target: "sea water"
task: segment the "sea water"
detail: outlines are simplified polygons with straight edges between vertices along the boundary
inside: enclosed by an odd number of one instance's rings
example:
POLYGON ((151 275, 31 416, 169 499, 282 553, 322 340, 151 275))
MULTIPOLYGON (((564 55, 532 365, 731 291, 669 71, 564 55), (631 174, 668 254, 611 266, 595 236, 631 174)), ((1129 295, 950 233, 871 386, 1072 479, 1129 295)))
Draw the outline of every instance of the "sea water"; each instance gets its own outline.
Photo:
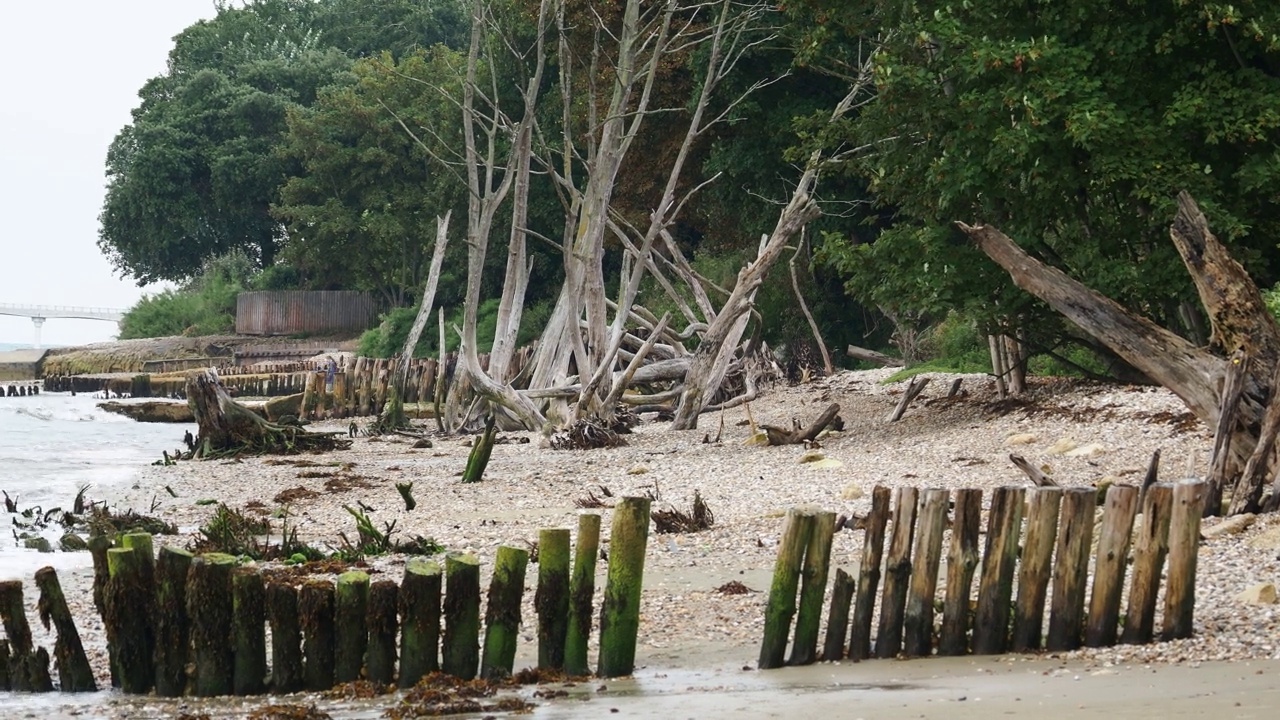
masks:
MULTIPOLYGON (((47 564, 59 568, 92 565, 88 552, 42 553, 20 547, 14 532, 22 532, 13 521, 26 522, 21 511, 45 513, 54 508, 71 511, 77 492, 87 485, 86 497, 93 502, 110 498, 114 489, 132 483, 143 468, 162 457, 162 452, 181 448, 184 431, 195 432, 195 425, 141 423, 97 408, 102 399, 83 394, 45 393, 24 397, 0 397, 0 489, 16 503, 20 514, 0 513, 0 579, 20 579, 30 582, 35 570, 47 564)), ((63 528, 55 521, 42 534, 49 538, 56 551, 63 528)), ((133 508, 145 513, 148 508, 133 508)))

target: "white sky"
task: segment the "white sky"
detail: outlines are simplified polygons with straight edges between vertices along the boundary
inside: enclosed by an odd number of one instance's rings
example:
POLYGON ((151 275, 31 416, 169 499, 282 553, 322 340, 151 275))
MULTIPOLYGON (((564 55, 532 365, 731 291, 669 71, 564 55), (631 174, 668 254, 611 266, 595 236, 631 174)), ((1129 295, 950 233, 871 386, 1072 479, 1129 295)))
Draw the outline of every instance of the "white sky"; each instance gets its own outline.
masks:
MULTIPOLYGON (((0 303, 129 308, 144 292, 131 281, 119 278, 97 248, 98 220, 104 194, 106 149, 118 131, 131 120, 129 113, 138 103, 137 92, 148 79, 164 72, 173 37, 196 21, 216 15, 213 0, 0 0, 0 63, 5 79, 0 95, 0 303)), ((117 327, 111 322, 52 319, 43 324, 44 345, 78 344, 112 339, 117 327)), ((30 319, 0 315, 0 342, 32 343, 34 332, 30 319)))

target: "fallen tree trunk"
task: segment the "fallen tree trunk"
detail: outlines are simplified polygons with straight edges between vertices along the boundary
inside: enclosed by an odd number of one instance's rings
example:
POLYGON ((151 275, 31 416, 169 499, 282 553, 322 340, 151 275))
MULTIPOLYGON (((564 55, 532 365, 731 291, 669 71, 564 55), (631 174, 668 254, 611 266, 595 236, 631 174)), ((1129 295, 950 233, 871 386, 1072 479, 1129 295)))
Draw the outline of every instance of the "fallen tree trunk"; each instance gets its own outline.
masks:
POLYGON ((855 346, 849 345, 846 349, 846 355, 856 360, 875 364, 887 367, 900 367, 904 365, 904 361, 876 351, 855 346))
POLYGON ((1041 299, 1136 368, 1180 397, 1192 412, 1210 427, 1217 427, 1229 357, 1239 352, 1253 360, 1243 377, 1236 419, 1230 426, 1229 454, 1235 467, 1244 467, 1257 448, 1264 410, 1272 394, 1274 380, 1271 371, 1280 359, 1280 326, 1267 311, 1255 283, 1210 231, 1207 221, 1190 195, 1183 191, 1178 198, 1179 210, 1169 233, 1193 279, 1213 329, 1209 348, 1199 347, 1028 255, 1012 240, 994 227, 957 223, 986 255, 1006 270, 1018 287, 1041 299))
POLYGON ((337 433, 311 433, 299 427, 278 425, 269 422, 245 406, 233 400, 211 372, 205 372, 188 378, 186 390, 199 430, 192 456, 196 459, 216 459, 248 454, 289 454, 307 451, 324 451, 349 447, 351 441, 337 433))

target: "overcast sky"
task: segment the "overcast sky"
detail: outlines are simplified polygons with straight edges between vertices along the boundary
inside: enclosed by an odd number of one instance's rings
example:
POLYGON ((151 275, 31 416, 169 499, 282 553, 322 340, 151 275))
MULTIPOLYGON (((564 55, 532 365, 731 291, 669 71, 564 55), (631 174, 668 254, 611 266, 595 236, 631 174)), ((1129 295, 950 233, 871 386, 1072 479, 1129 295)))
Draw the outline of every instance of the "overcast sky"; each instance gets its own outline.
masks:
MULTIPOLYGON (((6 73, 0 105, 0 304, 24 304, 129 307, 147 290, 117 276, 96 245, 105 182, 104 164, 107 148, 118 131, 130 121, 130 112, 138 103, 137 92, 146 80, 164 72, 173 37, 196 21, 216 15, 213 0, 72 0, 63 2, 0 0, 0 65, 6 73)), ((117 330, 113 322, 52 319, 44 324, 43 344, 78 344, 112 339, 117 330)), ((31 343, 34 327, 29 319, 0 315, 0 342, 31 343)))

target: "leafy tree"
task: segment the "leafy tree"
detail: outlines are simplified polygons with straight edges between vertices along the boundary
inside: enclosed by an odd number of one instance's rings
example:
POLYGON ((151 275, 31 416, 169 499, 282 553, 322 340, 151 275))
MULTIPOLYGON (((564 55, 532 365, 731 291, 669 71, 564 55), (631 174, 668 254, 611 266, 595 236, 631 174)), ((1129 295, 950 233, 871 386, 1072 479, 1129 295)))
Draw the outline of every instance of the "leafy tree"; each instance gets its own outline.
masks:
POLYGON ((242 253, 233 252, 205 264, 199 276, 179 288, 167 289, 156 294, 144 297, 127 312, 121 322, 120 339, 127 339, 186 335, 193 336, 234 332, 237 294, 250 285, 255 273, 252 261, 242 253))
POLYGON ((849 288, 872 301, 894 302, 934 314, 961 307, 991 326, 1001 319, 1043 312, 950 228, 955 219, 995 224, 1033 252, 1105 293, 1194 335, 1197 329, 1190 285, 1167 235, 1177 190, 1188 189, 1198 198, 1235 255, 1264 283, 1274 282, 1280 267, 1274 249, 1280 218, 1276 188, 1280 166, 1280 6, 1259 0, 1233 3, 1105 1, 1031 3, 1002 0, 969 0, 963 3, 925 0, 840 7, 822 2, 803 3, 813 37, 821 47, 850 47, 849 37, 881 28, 875 73, 877 98, 839 135, 825 140, 871 149, 850 167, 865 178, 886 212, 886 231, 829 248, 827 258, 849 275, 849 288))
MULTIPOLYGON (((298 164, 300 172, 286 182, 274 214, 290 228, 290 243, 286 254, 313 286, 368 290, 379 294, 389 307, 401 306, 416 296, 425 279, 437 215, 462 205, 464 190, 451 169, 434 157, 447 157, 458 141, 456 110, 436 88, 456 81, 457 54, 441 45, 426 53, 415 53, 396 64, 389 55, 358 62, 354 67, 355 83, 326 89, 313 107, 292 109, 284 154, 298 164), (418 146, 405 127, 437 150, 432 157, 418 146)), ((463 278, 454 276, 461 262, 446 263, 442 303, 457 303, 463 278)), ((462 248, 451 254, 456 258, 466 251, 462 248)))
POLYGON ((350 0, 255 0, 242 6, 220 3, 217 17, 191 26, 176 38, 166 74, 150 80, 140 91, 141 104, 111 146, 107 159, 108 191, 101 216, 100 247, 120 271, 144 284, 158 280, 181 280, 195 276, 204 261, 238 248, 263 267, 271 266, 286 237, 284 226, 270 212, 286 179, 300 173, 292 157, 280 151, 286 136, 288 111, 312 106, 325 85, 350 83, 351 58, 392 46, 405 53, 415 42, 458 41, 461 24, 456 0, 425 4, 400 0, 379 0, 375 3, 350 0), (347 24, 357 9, 369 11, 360 24, 347 24))

